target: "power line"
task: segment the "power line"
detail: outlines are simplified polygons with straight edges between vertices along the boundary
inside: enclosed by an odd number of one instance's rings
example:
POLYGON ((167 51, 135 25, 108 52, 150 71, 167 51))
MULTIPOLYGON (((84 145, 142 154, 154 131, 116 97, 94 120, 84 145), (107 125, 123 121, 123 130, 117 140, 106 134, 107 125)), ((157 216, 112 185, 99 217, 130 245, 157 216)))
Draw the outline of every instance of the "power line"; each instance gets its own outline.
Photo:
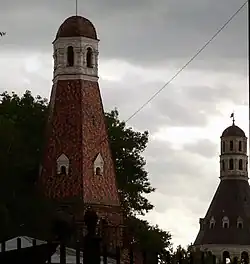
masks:
MULTIPOLYGON (((164 89, 165 89, 167 85, 168 85, 185 69, 191 62, 195 60, 198 55, 203 51, 204 51, 207 46, 219 35, 234 18, 241 12, 248 2, 248 0, 246 0, 243 5, 241 5, 239 9, 224 23, 222 27, 219 28, 216 32, 191 58, 179 69, 169 81, 165 83, 163 87, 161 88, 152 96, 126 120, 124 121, 127 122, 133 118, 136 115, 149 103, 164 89)), ((107 135, 104 139, 99 142, 99 144, 102 144, 107 138, 108 140, 108 136, 107 135)))
POLYGON ((164 89, 190 64, 202 51, 204 51, 207 46, 220 34, 231 21, 235 18, 238 13, 240 13, 245 6, 248 2, 248 0, 244 2, 244 3, 224 24, 206 43, 196 52, 194 56, 192 56, 190 60, 180 68, 168 82, 164 84, 164 86, 160 89, 152 96, 125 121, 126 122, 130 120, 136 115, 149 103, 164 89))

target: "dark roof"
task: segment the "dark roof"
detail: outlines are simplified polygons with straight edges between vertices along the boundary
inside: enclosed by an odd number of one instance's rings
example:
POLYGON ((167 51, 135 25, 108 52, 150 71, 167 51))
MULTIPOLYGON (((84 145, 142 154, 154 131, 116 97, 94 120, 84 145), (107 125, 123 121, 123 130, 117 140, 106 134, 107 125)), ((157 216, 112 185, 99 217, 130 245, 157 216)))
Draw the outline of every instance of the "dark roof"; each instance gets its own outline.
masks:
POLYGON ((203 230, 200 230, 194 243, 195 245, 214 244, 227 244, 246 245, 250 245, 250 189, 248 181, 240 180, 224 180, 220 182, 220 183, 209 208, 206 215, 204 219, 204 226, 203 230), (222 228, 222 220, 225 215, 229 218, 229 228, 222 228), (243 228, 241 229, 237 228, 237 218, 240 217, 243 221, 243 228), (210 227, 210 220, 213 216, 216 222, 215 226, 212 230, 210 227))
POLYGON ((233 125, 230 126, 225 129, 222 134, 222 137, 228 137, 232 136, 245 137, 245 134, 243 130, 237 126, 233 124, 233 125))
POLYGON ((60 37, 79 37, 77 36, 85 37, 93 39, 97 39, 97 34, 94 25, 87 19, 83 17, 79 16, 71 16, 64 21, 60 27, 57 33, 56 38, 57 39, 60 37))

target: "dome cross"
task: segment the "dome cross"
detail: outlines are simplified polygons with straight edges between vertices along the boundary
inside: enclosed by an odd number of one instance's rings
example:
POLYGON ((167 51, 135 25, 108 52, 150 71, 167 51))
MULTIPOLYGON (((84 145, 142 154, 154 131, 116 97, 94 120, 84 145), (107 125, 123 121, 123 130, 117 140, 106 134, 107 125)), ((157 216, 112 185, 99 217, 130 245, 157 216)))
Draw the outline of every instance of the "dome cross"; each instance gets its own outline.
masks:
POLYGON ((235 120, 234 116, 235 118, 234 113, 233 111, 230 117, 231 119, 232 117, 233 125, 235 125, 235 120))

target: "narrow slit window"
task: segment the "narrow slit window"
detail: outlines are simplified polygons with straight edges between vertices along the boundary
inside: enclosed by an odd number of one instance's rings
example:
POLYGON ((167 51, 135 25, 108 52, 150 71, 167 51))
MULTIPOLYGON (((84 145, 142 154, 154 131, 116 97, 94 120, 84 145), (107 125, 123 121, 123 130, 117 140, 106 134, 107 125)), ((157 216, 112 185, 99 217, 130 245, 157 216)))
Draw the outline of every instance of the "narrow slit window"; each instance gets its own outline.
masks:
POLYGON ((66 167, 65 166, 61 166, 60 170, 61 172, 61 174, 66 175, 66 167))
POLYGON ((91 48, 89 48, 88 47, 86 56, 87 66, 89 68, 93 68, 93 53, 91 48))
POLYGON ((223 225, 223 228, 228 228, 229 226, 229 225, 226 221, 223 225))
POLYGON ((233 141, 231 139, 230 144, 230 151, 233 151, 233 141))
POLYGON ((243 223, 241 222, 238 223, 238 228, 241 229, 243 228, 243 223))
POLYGON ((229 162, 229 170, 233 170, 234 168, 234 163, 233 159, 230 159, 229 162))
POLYGON ((101 168, 99 167, 97 167, 95 173, 98 177, 99 176, 101 175, 101 168))
POLYGON ((239 141, 239 151, 242 151, 242 143, 243 142, 239 141))
POLYGON ((74 66, 74 50, 72 46, 69 46, 67 49, 67 66, 71 67, 74 66))
POLYGON ((239 161, 239 170, 243 170, 243 160, 241 158, 239 161))

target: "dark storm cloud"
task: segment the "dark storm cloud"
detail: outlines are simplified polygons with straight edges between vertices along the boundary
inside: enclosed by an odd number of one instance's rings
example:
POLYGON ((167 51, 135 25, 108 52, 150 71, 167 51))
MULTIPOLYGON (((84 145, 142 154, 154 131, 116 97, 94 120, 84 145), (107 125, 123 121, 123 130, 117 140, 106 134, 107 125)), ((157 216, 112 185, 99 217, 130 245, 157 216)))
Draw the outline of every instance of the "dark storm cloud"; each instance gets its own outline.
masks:
MULTIPOLYGON (((160 0, 156 1, 150 0, 122 1, 109 0, 105 1, 98 0, 86 1, 79 1, 80 14, 89 18, 96 26, 101 42, 101 55, 105 58, 121 58, 136 63, 158 63, 162 60, 187 59, 205 43, 210 37, 244 1, 224 0, 219 1, 213 0, 206 0, 202 1, 194 0, 183 0, 179 1, 171 0, 166 1, 160 0)), ((8 31, 8 36, 0 43, 3 48, 12 49, 16 48, 42 50, 50 50, 53 39, 59 26, 66 17, 75 13, 74 0, 35 1, 25 0, 4 1, 1 6, 0 13, 0 21, 1 31, 8 31)), ((245 59, 247 52, 247 15, 245 9, 214 42, 200 58, 207 61, 207 66, 210 60, 223 58, 228 59, 245 59)))

